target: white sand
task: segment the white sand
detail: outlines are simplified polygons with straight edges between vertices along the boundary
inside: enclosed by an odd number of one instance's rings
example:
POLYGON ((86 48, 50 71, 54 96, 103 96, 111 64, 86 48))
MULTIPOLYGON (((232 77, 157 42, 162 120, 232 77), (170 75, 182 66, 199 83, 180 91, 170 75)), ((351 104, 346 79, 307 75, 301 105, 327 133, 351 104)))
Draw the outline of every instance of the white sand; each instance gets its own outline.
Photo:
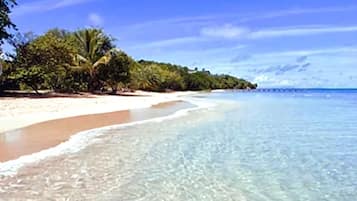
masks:
POLYGON ((93 96, 93 98, 42 98, 38 99, 24 98, 0 98, 0 133, 27 126, 33 124, 49 120, 89 114, 94 114, 118 111, 130 109, 143 108, 149 107, 156 104, 172 101, 181 100, 183 96, 193 94, 196 92, 185 92, 163 93, 141 92, 136 92, 137 95, 146 95, 144 96, 93 96))

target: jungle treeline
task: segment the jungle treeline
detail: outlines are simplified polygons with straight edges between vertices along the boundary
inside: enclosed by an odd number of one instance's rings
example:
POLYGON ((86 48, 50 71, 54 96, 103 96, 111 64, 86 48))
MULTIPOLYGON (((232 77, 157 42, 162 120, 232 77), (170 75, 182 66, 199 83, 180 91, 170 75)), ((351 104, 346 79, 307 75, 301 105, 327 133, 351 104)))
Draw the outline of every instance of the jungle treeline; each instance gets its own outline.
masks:
POLYGON ((7 55, 6 59, 2 61, 2 71, 0 81, 0 90, 23 90, 30 89, 36 92, 40 90, 52 90, 56 92, 61 92, 72 93, 84 91, 92 92, 99 91, 110 91, 114 93, 119 89, 156 91, 160 92, 165 91, 203 90, 218 89, 255 89, 257 85, 236 77, 224 74, 212 74, 207 70, 204 69, 200 70, 173 64, 142 60, 137 61, 128 55, 123 51, 117 48, 112 37, 104 33, 102 29, 90 28, 71 32, 59 29, 53 29, 40 36, 35 36, 31 33, 23 34, 18 34, 12 37, 9 42, 14 48, 13 53, 7 55))

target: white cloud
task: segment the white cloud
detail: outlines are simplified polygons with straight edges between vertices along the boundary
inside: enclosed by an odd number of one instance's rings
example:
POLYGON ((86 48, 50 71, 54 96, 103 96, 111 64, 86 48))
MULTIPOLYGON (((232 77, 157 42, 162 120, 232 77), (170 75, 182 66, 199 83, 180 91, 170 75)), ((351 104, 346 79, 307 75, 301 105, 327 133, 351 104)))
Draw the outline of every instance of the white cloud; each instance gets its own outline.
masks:
POLYGON ((313 35, 331 33, 356 32, 357 32, 357 26, 334 26, 336 27, 331 26, 325 27, 327 26, 303 27, 288 27, 278 28, 264 29, 252 31, 248 28, 230 25, 224 25, 219 27, 218 26, 214 27, 206 27, 201 29, 201 36, 206 37, 213 37, 227 39, 258 39, 278 37, 294 36, 313 35))
POLYGON ((96 26, 100 26, 102 25, 104 21, 102 17, 98 14, 96 13, 92 13, 88 15, 88 19, 91 25, 96 26))
POLYGON ((256 83, 260 86, 267 87, 291 87, 296 85, 296 82, 291 81, 293 80, 283 79, 281 80, 276 78, 265 75, 259 75, 254 78, 253 83, 256 83))
POLYGON ((264 13, 257 15, 255 13, 251 16, 244 17, 240 19, 240 22, 244 22, 258 20, 271 19, 280 17, 284 17, 296 15, 311 14, 325 13, 344 12, 349 11, 353 11, 357 10, 357 6, 348 6, 344 7, 330 7, 310 8, 296 8, 292 9, 280 10, 264 13))
POLYGON ((142 43, 136 46, 132 46, 131 48, 137 48, 141 49, 150 48, 159 48, 168 47, 172 46, 185 44, 190 43, 194 43, 207 41, 208 40, 200 37, 178 37, 180 38, 175 38, 163 40, 155 41, 142 44, 144 43, 142 43))
POLYGON ((150 27, 157 26, 155 27, 162 26, 175 25, 175 26, 179 24, 186 24, 184 25, 191 24, 195 24, 200 25, 201 23, 205 24, 205 22, 209 22, 216 19, 217 18, 221 18, 218 16, 193 16, 189 17, 180 17, 163 19, 155 20, 140 22, 136 24, 125 25, 127 26, 125 27, 128 29, 138 30, 139 29, 146 29, 149 27, 150 27))
POLYGON ((35 13, 48 11, 66 7, 72 6, 89 2, 94 0, 38 0, 40 1, 35 1, 28 3, 22 4, 16 7, 15 8, 13 14, 15 16, 19 16, 31 13, 35 13))
POLYGON ((234 26, 230 24, 225 24, 225 25, 218 27, 220 26, 214 27, 206 27, 201 29, 201 34, 202 36, 213 37, 220 37, 229 39, 236 38, 244 37, 249 31, 247 28, 234 26))
POLYGON ((330 33, 354 32, 357 32, 357 26, 348 26, 342 27, 313 27, 293 28, 295 27, 290 28, 272 29, 268 29, 256 31, 249 34, 249 38, 253 39, 268 38, 276 37, 291 36, 295 36, 312 35, 330 33))
MULTIPOLYGON (((297 57, 305 56, 309 56, 309 61, 304 64, 311 63, 312 69, 325 67, 331 69, 340 66, 344 66, 344 69, 356 67, 357 59, 355 56, 357 53, 357 46, 353 47, 342 47, 337 46, 335 47, 329 47, 313 49, 300 49, 284 51, 261 52, 251 53, 249 59, 243 61, 239 63, 224 63, 221 65, 227 66, 231 66, 232 68, 242 70, 248 72, 250 74, 254 73, 261 74, 264 72, 260 71, 269 67, 280 65, 291 64, 296 64, 295 62, 297 57)), ((241 55, 247 52, 240 52, 241 55)), ((228 60, 232 58, 226 59, 228 60)))
MULTIPOLYGON (((255 40, 268 38, 289 37, 309 35, 314 35, 332 33, 340 33, 357 32, 357 26, 334 26, 325 27, 320 26, 310 27, 293 27, 277 28, 263 29, 255 31, 252 31, 248 28, 231 25, 227 24, 220 27, 206 27, 201 29, 199 36, 187 36, 168 39, 150 42, 146 44, 141 44, 137 47, 145 48, 150 47, 167 47, 186 44, 191 44, 201 42, 211 42, 223 39, 236 40, 255 40)), ((300 54, 305 55, 304 51, 300 54)))
POLYGON ((170 25, 175 24, 175 25, 180 24, 192 24, 205 25, 210 22, 217 21, 224 19, 239 19, 238 22, 244 22, 257 20, 264 19, 270 19, 295 15, 326 13, 353 11, 357 10, 357 6, 347 6, 343 7, 331 7, 309 8, 293 8, 289 9, 279 10, 257 14, 256 12, 248 14, 238 14, 234 13, 222 14, 202 15, 194 16, 186 16, 171 18, 155 20, 141 22, 136 24, 126 26, 133 29, 146 29, 147 27, 158 26, 170 25))
POLYGON ((270 79, 267 75, 259 75, 255 77, 253 81, 253 82, 258 83, 264 82, 271 81, 271 77, 270 79))
POLYGON ((346 53, 357 53, 357 47, 342 47, 344 46, 340 47, 323 48, 319 49, 308 49, 287 51, 277 52, 272 52, 260 54, 253 55, 256 57, 278 58, 285 57, 285 56, 290 57, 304 56, 319 55, 333 54, 346 53))

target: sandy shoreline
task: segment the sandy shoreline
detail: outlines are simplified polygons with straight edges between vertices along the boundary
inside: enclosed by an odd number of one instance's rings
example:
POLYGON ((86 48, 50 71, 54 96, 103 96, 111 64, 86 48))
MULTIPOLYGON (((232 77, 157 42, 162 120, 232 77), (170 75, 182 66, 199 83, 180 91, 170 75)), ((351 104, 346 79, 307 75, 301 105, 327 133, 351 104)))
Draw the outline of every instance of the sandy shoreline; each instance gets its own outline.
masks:
POLYGON ((3 162, 16 159, 22 156, 32 154, 58 145, 66 141, 73 135, 79 132, 107 126, 143 120, 166 115, 173 109, 179 109, 182 96, 190 95, 194 92, 158 93, 139 92, 136 94, 141 96, 95 96, 79 98, 43 98, 38 99, 28 98, 0 98, 0 163, 3 162), (142 110, 132 110, 134 109, 144 109, 142 110))
POLYGON ((114 125, 122 124, 154 118, 167 115, 177 110, 188 107, 191 104, 180 101, 176 101, 174 102, 167 102, 152 106, 151 108, 134 110, 127 110, 115 112, 77 116, 47 121, 39 123, 10 132, 6 132, 0 136, 0 163, 16 159, 22 156, 39 152, 56 146, 68 140, 73 135, 83 131, 114 125))
POLYGON ((92 129, 98 127, 109 125, 117 123, 118 124, 130 121, 129 110, 117 112, 93 115, 87 115, 47 121, 39 123, 19 129, 15 131, 2 133, 0 137, 0 163, 18 158, 23 155, 27 155, 41 151, 57 145, 69 139, 70 136, 81 131, 92 129))
POLYGON ((97 96, 93 95, 89 97, 63 98, 0 98, 0 135, 5 132, 24 127, 37 123, 51 120, 84 115, 106 113, 134 109, 147 108, 160 103, 181 100, 183 95, 184 96, 195 94, 197 92, 185 92, 163 93, 141 92, 137 92, 132 96, 97 96))

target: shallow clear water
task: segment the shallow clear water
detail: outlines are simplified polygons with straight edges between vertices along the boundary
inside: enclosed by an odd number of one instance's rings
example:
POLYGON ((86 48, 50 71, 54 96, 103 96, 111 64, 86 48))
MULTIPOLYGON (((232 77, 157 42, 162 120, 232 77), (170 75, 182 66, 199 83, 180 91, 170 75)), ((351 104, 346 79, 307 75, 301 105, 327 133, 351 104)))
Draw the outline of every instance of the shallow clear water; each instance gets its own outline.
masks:
POLYGON ((95 142, 80 152, 50 159, 21 170, 18 175, 12 178, 0 177, 0 199, 12 200, 27 198, 39 200, 130 200, 173 200, 184 201, 211 200, 286 201, 353 201, 357 199, 357 91, 311 90, 313 91, 238 93, 215 93, 201 99, 217 103, 216 107, 193 112, 186 116, 160 122, 144 124, 124 129, 113 129, 96 138, 95 142))

